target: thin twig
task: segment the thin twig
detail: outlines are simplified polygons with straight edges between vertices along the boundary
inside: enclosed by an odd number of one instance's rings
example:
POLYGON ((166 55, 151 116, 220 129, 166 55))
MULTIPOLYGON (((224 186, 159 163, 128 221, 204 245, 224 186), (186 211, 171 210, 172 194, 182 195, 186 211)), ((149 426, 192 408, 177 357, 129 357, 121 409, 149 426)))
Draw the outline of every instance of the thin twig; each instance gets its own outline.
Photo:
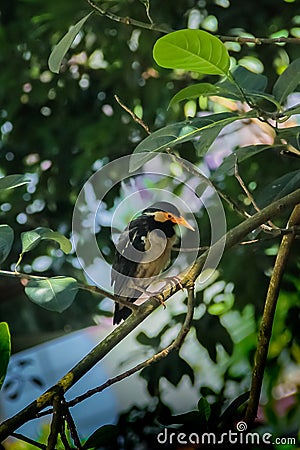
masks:
POLYGON ((148 125, 144 123, 142 119, 141 119, 129 108, 123 103, 117 95, 114 95, 114 97, 120 106, 132 117, 134 121, 144 128, 144 129, 147 133, 149 136, 151 133, 151 132, 148 125))
POLYGON ((105 10, 99 6, 91 0, 86 0, 89 4, 98 14, 114 21, 128 25, 135 26, 139 28, 142 28, 163 33, 168 33, 173 30, 172 29, 168 27, 160 25, 154 24, 153 22, 149 23, 145 23, 131 18, 129 17, 122 17, 118 16, 111 12, 107 10, 105 10))
POLYGON ((194 310, 194 288, 192 285, 188 290, 188 294, 187 313, 183 324, 177 336, 173 342, 168 346, 154 355, 134 367, 107 381, 101 385, 88 391, 81 395, 66 403, 70 408, 81 402, 89 398, 93 395, 101 392, 105 389, 116 383, 121 381, 146 367, 166 357, 171 351, 175 349, 179 349, 182 345, 185 338, 190 328, 193 316, 194 310))
POLYGON ((67 437, 66 431, 65 428, 65 421, 63 421, 62 426, 60 432, 61 440, 65 450, 70 450, 71 448, 71 446, 67 437))
POLYGON ((42 450, 46 450, 46 445, 38 442, 28 437, 23 435, 24 434, 16 433, 12 433, 11 436, 17 439, 21 440, 25 442, 42 450))
MULTIPOLYGON (((238 160, 236 154, 235 156, 234 175, 250 202, 253 206, 256 211, 259 212, 260 210, 254 198, 248 189, 242 178, 239 173, 238 166, 238 160)), ((263 224, 262 227, 265 231, 272 231, 272 229, 278 229, 278 227, 270 221, 268 221, 269 225, 270 226, 263 224)))
POLYGON ((300 39, 298 38, 284 37, 270 38, 242 37, 226 36, 219 35, 215 36, 217 37, 223 42, 236 42, 240 44, 249 44, 249 43, 258 45, 267 44, 278 44, 283 43, 300 44, 300 39))
POLYGON ((75 423, 72 416, 67 403, 64 398, 63 400, 63 408, 65 419, 69 429, 72 438, 77 450, 83 449, 80 440, 75 423))
MULTIPOLYGON (((88 291, 97 295, 108 298, 120 304, 129 308, 135 312, 138 310, 138 306, 134 304, 116 296, 109 292, 97 286, 90 285, 86 285, 78 283, 78 287, 83 290, 88 291)), ((33 280, 40 281, 49 279, 49 277, 33 275, 31 275, 19 272, 15 272, 0 270, 0 275, 4 276, 24 279, 29 280, 33 280)))
POLYGON ((196 169, 195 168, 195 167, 191 165, 187 165, 184 160, 173 152, 172 152, 170 148, 166 150, 168 154, 169 154, 174 157, 175 160, 184 168, 190 173, 191 173, 199 178, 207 185, 213 188, 224 201, 235 211, 237 211, 241 216, 245 218, 249 218, 250 216, 247 212, 241 209, 234 201, 221 191, 218 188, 213 182, 200 172, 200 170, 196 169))
MULTIPOLYGON (((245 415, 245 422, 251 427, 256 417, 267 358, 273 323, 281 282, 289 255, 295 238, 295 234, 288 234, 283 236, 281 244, 279 248, 269 286, 261 322, 259 331, 258 342, 253 371, 249 401, 245 415)), ((296 205, 292 213, 287 228, 300 224, 300 205, 296 205)))

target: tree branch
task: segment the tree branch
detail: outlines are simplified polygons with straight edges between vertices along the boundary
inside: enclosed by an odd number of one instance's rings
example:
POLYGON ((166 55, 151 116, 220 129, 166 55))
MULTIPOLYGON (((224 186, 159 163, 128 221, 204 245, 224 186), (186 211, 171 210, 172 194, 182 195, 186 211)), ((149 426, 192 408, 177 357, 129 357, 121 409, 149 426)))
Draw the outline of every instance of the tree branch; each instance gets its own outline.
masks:
POLYGON ((23 441, 42 450, 46 450, 46 445, 33 440, 33 439, 30 438, 19 433, 12 433, 11 435, 12 437, 23 441))
POLYGON ((47 450, 55 450, 56 445, 57 443, 58 435, 62 427, 62 422, 63 424, 64 420, 62 416, 62 410, 61 395, 58 393, 54 395, 53 400, 53 412, 51 425, 50 429, 50 433, 48 439, 47 446, 47 450))
MULTIPOLYGON (((149 16, 147 10, 146 11, 147 15, 150 20, 150 23, 146 23, 129 17, 122 17, 115 14, 108 10, 105 10, 98 5, 92 0, 86 0, 95 12, 109 19, 119 23, 153 31, 157 31, 166 34, 175 30, 165 25, 159 25, 155 24, 149 16)), ((298 38, 285 37, 269 38, 244 37, 238 36, 229 36, 215 35, 223 42, 235 42, 243 45, 249 43, 258 45, 267 44, 276 44, 283 43, 300 44, 300 39, 298 38)))
MULTIPOLYGON (((136 314, 133 314, 120 325, 92 350, 80 361, 60 380, 55 385, 51 387, 37 399, 30 404, 11 418, 7 420, 0 425, 0 441, 9 436, 14 430, 22 425, 29 420, 35 418, 37 413, 52 404, 54 396, 62 390, 66 392, 84 375, 97 363, 101 360, 120 342, 148 316, 162 304, 154 297, 144 302, 139 308, 136 314)), ((255 214, 231 230, 208 250, 197 258, 193 265, 189 267, 176 277, 180 280, 182 286, 187 287, 193 283, 199 275, 204 265, 209 252, 217 252, 223 249, 225 239, 225 250, 227 250, 240 242, 251 232, 270 219, 280 216, 300 202, 300 188, 292 193, 273 203, 255 214)), ((161 295, 164 301, 180 289, 179 283, 175 286, 168 286, 163 290, 161 295)))
POLYGON ((177 336, 173 342, 168 346, 154 355, 130 369, 107 381, 101 385, 95 388, 89 390, 85 393, 66 403, 70 408, 81 402, 89 398, 95 394, 101 392, 112 385, 116 383, 121 381, 146 367, 166 357, 169 353, 175 349, 179 349, 182 345, 186 336, 190 329, 191 323, 193 318, 194 308, 194 285, 188 290, 188 294, 187 313, 184 322, 177 336))
MULTIPOLYGON (((281 282, 289 255, 296 235, 291 233, 283 236, 278 252, 270 281, 265 304, 259 331, 257 350, 256 350, 254 366, 252 374, 252 380, 249 400, 245 416, 245 421, 251 426, 256 418, 259 401, 267 359, 269 344, 271 336, 273 323, 281 282)), ((300 205, 296 205, 292 213, 287 228, 293 227, 300 223, 300 205)))
POLYGON ((129 17, 122 17, 118 16, 111 12, 102 8, 96 4, 93 0, 86 0, 89 4, 96 12, 102 16, 106 17, 111 20, 128 25, 134 26, 140 28, 156 31, 163 33, 168 33, 172 31, 172 29, 166 26, 158 25, 152 22, 146 23, 133 19, 129 17))

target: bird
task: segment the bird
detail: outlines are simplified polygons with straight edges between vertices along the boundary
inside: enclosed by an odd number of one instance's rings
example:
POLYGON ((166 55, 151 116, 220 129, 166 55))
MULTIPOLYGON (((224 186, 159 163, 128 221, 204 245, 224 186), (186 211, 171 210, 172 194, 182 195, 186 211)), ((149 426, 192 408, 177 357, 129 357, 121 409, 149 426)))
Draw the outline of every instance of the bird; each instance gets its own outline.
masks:
MULTIPOLYGON (((172 204, 168 202, 158 202, 143 210, 139 217, 132 219, 120 236, 116 246, 116 250, 111 272, 111 284, 113 287, 115 297, 128 301, 133 303, 144 293, 155 277, 161 273, 169 263, 171 256, 171 250, 176 240, 175 225, 181 225, 193 231, 194 229, 180 213, 178 209, 172 204)), ((131 309, 115 301, 115 306, 113 320, 113 324, 117 325, 131 315, 131 309)))

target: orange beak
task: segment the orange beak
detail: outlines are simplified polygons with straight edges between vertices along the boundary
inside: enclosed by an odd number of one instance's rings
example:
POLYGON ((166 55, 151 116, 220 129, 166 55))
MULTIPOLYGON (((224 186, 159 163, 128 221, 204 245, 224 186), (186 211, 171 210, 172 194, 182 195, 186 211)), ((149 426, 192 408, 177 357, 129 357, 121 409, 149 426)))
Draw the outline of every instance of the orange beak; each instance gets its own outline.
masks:
POLYGON ((172 216, 171 221, 179 225, 182 225, 189 229, 193 231, 195 231, 195 230, 182 216, 178 217, 176 216, 172 216))

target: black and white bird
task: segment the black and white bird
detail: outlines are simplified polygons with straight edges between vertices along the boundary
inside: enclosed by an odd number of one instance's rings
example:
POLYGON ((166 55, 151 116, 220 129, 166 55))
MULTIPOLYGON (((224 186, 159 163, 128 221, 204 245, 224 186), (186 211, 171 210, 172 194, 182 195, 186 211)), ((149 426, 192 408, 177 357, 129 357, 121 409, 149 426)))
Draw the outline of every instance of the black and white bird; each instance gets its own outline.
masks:
MULTIPOLYGON (((180 214, 177 208, 173 205, 167 202, 159 202, 144 210, 140 216, 132 220, 121 234, 117 244, 115 258, 112 266, 111 281, 114 291, 114 295, 130 302, 133 302, 144 293, 155 277, 163 271, 169 263, 171 255, 171 250, 176 240, 175 225, 182 225, 187 228, 194 231, 194 229, 180 214)), ((113 320, 113 324, 119 324, 123 318, 124 321, 131 313, 130 309, 116 302, 113 320)))

